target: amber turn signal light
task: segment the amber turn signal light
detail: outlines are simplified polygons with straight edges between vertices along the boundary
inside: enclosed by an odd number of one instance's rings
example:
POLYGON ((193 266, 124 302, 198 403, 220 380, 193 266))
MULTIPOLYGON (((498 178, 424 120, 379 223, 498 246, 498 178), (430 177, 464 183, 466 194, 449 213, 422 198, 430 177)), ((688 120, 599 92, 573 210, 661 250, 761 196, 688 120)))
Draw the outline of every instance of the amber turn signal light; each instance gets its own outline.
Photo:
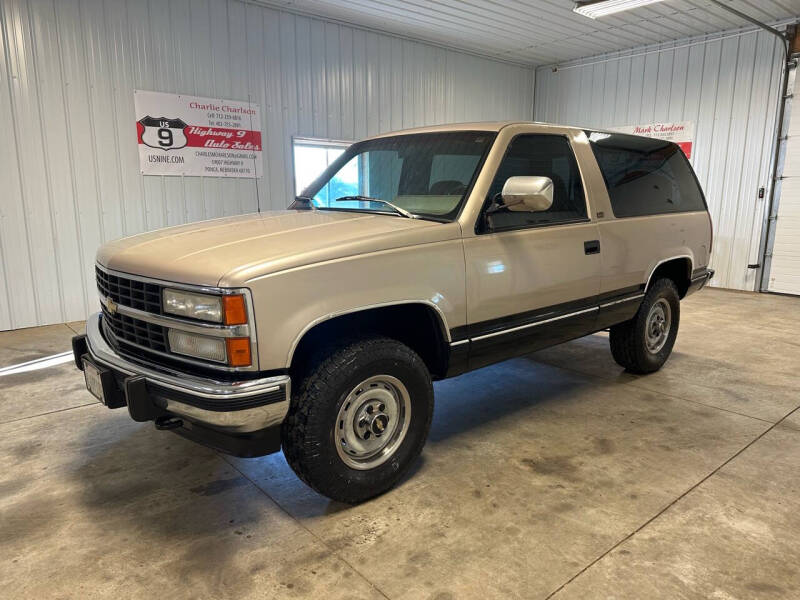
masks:
POLYGON ((251 359, 250 338, 227 338, 226 341, 228 364, 234 367, 243 367, 251 365, 251 359))
POLYGON ((239 325, 247 323, 247 314, 243 295, 228 295, 223 296, 224 322, 225 325, 239 325))

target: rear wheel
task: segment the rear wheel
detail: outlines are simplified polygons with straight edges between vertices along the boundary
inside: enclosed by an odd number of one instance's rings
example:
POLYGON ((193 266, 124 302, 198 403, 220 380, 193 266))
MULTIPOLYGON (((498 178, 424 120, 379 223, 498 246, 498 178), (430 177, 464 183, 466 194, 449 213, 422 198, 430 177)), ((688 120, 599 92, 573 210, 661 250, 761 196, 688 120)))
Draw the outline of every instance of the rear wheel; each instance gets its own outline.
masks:
POLYGON ((420 453, 430 426, 433 408, 433 392, 430 376, 422 359, 408 347, 394 340, 379 337, 354 342, 327 354, 310 367, 293 397, 289 412, 282 428, 282 444, 287 461, 298 476, 315 490, 335 500, 348 503, 357 503, 387 491, 400 479, 420 453))
POLYGON ((659 279, 650 286, 634 318, 629 321, 611 327, 609 337, 612 354, 616 362, 630 372, 640 374, 651 373, 661 368, 670 355, 677 336, 680 314, 680 298, 675 283, 669 279, 659 279))

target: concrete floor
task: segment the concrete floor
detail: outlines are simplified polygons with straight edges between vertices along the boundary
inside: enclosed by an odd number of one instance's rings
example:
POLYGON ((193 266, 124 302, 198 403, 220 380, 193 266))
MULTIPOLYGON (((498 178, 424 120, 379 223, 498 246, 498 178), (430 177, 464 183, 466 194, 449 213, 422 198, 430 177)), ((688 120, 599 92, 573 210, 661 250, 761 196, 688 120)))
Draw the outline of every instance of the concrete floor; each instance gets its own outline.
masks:
MULTIPOLYGON (((707 290, 684 302, 680 335, 673 356, 661 372, 645 377, 626 375, 611 359, 605 334, 593 336, 437 384, 435 423, 422 458, 396 490, 358 507, 343 506, 316 495, 296 479, 280 454, 250 461, 222 456, 93 402, 72 364, 0 379, 0 596, 26 597, 381 598, 403 599, 522 598, 799 598, 800 586, 800 299, 707 290)), ((76 324, 0 333, 0 367, 67 349, 76 324)))

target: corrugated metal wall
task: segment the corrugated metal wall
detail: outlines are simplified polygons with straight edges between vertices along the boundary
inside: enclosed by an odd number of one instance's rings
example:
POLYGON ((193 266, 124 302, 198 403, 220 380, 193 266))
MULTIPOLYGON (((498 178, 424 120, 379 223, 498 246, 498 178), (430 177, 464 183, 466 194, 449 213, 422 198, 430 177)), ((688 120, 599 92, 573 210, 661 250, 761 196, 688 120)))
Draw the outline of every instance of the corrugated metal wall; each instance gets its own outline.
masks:
POLYGON ((549 67, 537 70, 535 113, 536 120, 596 127, 624 126, 659 121, 695 121, 696 135, 692 161, 706 193, 714 224, 714 245, 712 263, 717 272, 713 284, 722 287, 750 290, 757 289, 757 271, 747 269, 748 263, 760 263, 759 245, 766 200, 758 200, 758 188, 765 187, 769 198, 771 157, 773 150, 783 54, 778 39, 763 31, 699 38, 587 59, 553 69, 549 67))
POLYGON ((230 0, 1 0, 0 5, 0 166, 0 330, 81 319, 94 310, 93 260, 96 247, 107 240, 160 227, 236 213, 285 207, 293 195, 291 136, 355 139, 385 131, 433 123, 530 117, 533 110, 533 70, 432 46, 230 0), (142 176, 139 172, 133 100, 134 88, 223 98, 248 99, 260 105, 264 140, 264 178, 258 181, 238 179, 142 176))

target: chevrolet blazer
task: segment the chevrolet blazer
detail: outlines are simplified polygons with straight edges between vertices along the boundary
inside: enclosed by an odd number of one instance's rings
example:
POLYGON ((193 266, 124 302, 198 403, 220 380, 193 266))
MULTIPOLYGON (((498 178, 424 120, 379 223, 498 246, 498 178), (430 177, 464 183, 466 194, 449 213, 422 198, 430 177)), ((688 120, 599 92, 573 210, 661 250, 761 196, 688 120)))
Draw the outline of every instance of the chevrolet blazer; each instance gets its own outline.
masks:
POLYGON ((642 374, 658 370, 669 357, 678 332, 681 300, 711 280, 712 226, 703 193, 686 156, 671 142, 607 132, 526 122, 504 122, 438 126, 381 135, 352 145, 285 210, 218 219, 159 230, 107 243, 97 253, 96 274, 101 310, 87 321, 87 333, 72 340, 76 366, 84 372, 87 388, 109 408, 127 407, 130 417, 238 456, 257 456, 281 450, 298 476, 319 492, 342 502, 356 503, 391 489, 420 453, 430 427, 434 405, 433 382, 608 328, 613 359, 630 372, 642 374))

